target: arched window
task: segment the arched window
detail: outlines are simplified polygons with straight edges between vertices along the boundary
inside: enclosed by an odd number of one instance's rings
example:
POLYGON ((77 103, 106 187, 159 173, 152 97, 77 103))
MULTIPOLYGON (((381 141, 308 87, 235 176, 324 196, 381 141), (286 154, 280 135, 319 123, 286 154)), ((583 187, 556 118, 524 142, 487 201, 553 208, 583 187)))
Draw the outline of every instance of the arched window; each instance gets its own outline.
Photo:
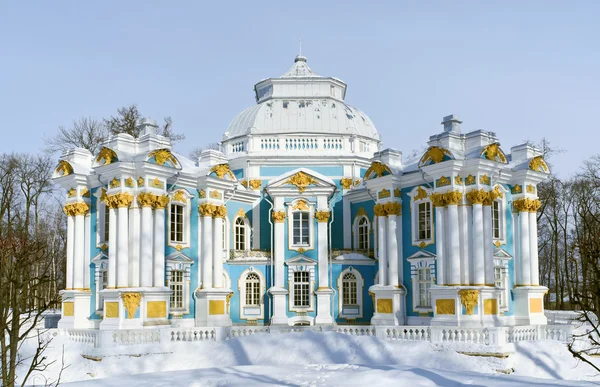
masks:
POLYGON ((235 250, 247 250, 247 235, 246 224, 244 218, 238 217, 235 222, 235 227, 234 231, 235 239, 235 250))
POLYGON ((260 302, 260 279, 257 273, 249 273, 246 277, 245 288, 246 286, 246 301, 245 299, 246 306, 259 306, 260 302))
POLYGON ((344 306, 357 305, 357 280, 356 276, 352 273, 349 272, 344 274, 342 281, 342 305, 344 306))
POLYGON ((419 186, 414 189, 409 195, 411 198, 411 214, 412 244, 422 248, 433 243, 434 239, 433 220, 433 206, 429 198, 431 191, 430 189, 419 186))
POLYGON ((369 250, 369 235, 370 227, 369 220, 364 216, 359 219, 358 223, 357 232, 357 242, 358 240, 357 246, 358 250, 369 250))

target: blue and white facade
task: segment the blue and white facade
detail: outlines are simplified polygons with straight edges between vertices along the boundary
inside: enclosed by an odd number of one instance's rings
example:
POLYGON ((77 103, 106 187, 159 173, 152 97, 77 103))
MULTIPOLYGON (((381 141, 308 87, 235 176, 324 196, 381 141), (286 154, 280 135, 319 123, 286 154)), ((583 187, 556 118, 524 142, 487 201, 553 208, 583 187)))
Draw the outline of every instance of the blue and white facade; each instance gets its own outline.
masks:
POLYGON ((170 326, 291 325, 339 324, 483 326, 545 324, 542 297, 547 289, 539 285, 536 212, 539 206, 536 187, 549 173, 540 151, 526 144, 513 147, 505 154, 495 133, 480 130, 462 134, 457 116, 444 117, 442 131, 430 137, 426 150, 414 160, 405 160, 397 149, 384 149, 378 133, 368 115, 345 103, 346 84, 337 78, 319 76, 310 69, 304 57, 298 55, 291 69, 280 77, 263 80, 255 85, 256 104, 235 117, 222 137, 221 151, 207 150, 195 161, 176 153, 168 139, 156 134, 156 124, 144 119, 139 139, 122 133, 109 139, 97 156, 78 148, 62 155, 54 179, 67 190, 68 235, 66 289, 62 291, 63 313, 58 327, 100 329, 148 328, 170 326))

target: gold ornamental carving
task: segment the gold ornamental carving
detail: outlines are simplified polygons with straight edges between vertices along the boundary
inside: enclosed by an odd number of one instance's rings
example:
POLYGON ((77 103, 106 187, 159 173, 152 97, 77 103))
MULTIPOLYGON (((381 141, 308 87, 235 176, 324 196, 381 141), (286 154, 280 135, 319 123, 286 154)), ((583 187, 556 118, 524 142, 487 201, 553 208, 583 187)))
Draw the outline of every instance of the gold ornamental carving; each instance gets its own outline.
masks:
POLYGON ((454 180, 456 186, 457 185, 462 185, 463 183, 463 178, 462 180, 461 176, 457 175, 454 180))
POLYGON ((458 191, 450 191, 443 194, 444 196, 444 200, 446 205, 458 205, 461 201, 463 197, 463 196, 462 192, 458 191))
POLYGON ((128 193, 117 193, 112 195, 108 195, 107 198, 106 203, 109 208, 120 208, 129 207, 133 200, 133 196, 128 193))
POLYGON ((513 194, 518 194, 522 193, 522 186, 518 184, 517 184, 512 187, 511 192, 513 194))
POLYGON ((207 217, 209 216, 213 216, 216 210, 216 205, 215 205, 211 203, 204 203, 199 206, 199 213, 203 216, 207 217))
POLYGON ((285 212, 283 211, 276 211, 272 212, 272 218, 275 223, 283 223, 285 219, 285 212))
POLYGON ((376 204, 374 207, 374 212, 376 216, 381 217, 385 217, 387 214, 385 208, 383 204, 376 204))
POLYGON ((467 315, 473 315, 475 307, 477 304, 479 296, 479 290, 471 289, 461 289, 459 293, 461 300, 462 305, 465 307, 467 315))
POLYGON ((435 313, 438 315, 455 315, 455 300, 453 299, 437 299, 436 302, 436 309, 435 313))
POLYGON ((75 188, 72 188, 68 190, 67 194, 67 198, 71 198, 76 196, 77 192, 75 188))
POLYGON ((65 160, 60 160, 55 170, 56 173, 62 176, 67 176, 74 173, 72 165, 69 162, 65 160))
POLYGON ((253 179, 249 181, 249 185, 252 190, 260 190, 262 183, 263 182, 259 179, 253 179))
POLYGON ((471 175, 468 175, 465 181, 465 184, 468 185, 474 185, 476 183, 476 179, 475 176, 471 175))
POLYGON ((91 194, 89 190, 85 187, 84 186, 81 190, 81 196, 85 198, 90 198, 91 194))
POLYGON ((394 191, 393 196, 399 198, 401 197, 401 190, 399 188, 395 188, 394 191))
POLYGON ((246 218, 244 217, 246 217, 246 213, 243 208, 240 208, 237 212, 235 216, 238 217, 246 218))
POLYGON ((82 202, 75 202, 77 203, 73 203, 65 205, 63 209, 66 215, 68 216, 72 216, 85 215, 89 211, 89 207, 86 203, 82 202))
POLYGON ((444 194, 442 193, 432 193, 430 196, 431 201, 435 207, 441 207, 445 206, 444 194))
POLYGON ((143 177, 139 177, 137 180, 138 187, 143 187, 145 186, 145 182, 143 177))
POLYGON ((170 162, 175 166, 179 165, 177 160, 173 155, 170 150, 166 149, 158 149, 153 151, 148 154, 148 159, 153 158, 155 159, 156 164, 160 165, 164 165, 166 162, 170 162))
POLYGON ((125 180, 125 187, 134 188, 135 185, 134 182, 133 178, 129 177, 126 179, 125 180))
POLYGON ((218 178, 222 179, 226 176, 229 176, 231 180, 232 180, 236 179, 228 164, 224 163, 225 164, 219 164, 212 167, 209 173, 215 173, 215 174, 218 178))
POLYGON ((187 203, 187 199, 185 195, 185 193, 183 189, 179 189, 181 190, 176 191, 173 197, 174 200, 183 203, 187 203))
POLYGON ((351 178, 342 178, 340 181, 341 187, 344 189, 349 189, 351 188, 353 183, 353 179, 351 178))
POLYGON ((317 181, 311 176, 301 171, 294 175, 289 178, 286 182, 286 184, 291 184, 297 187, 300 193, 303 193, 309 185, 316 185, 317 181))
POLYGON ((308 203, 304 200, 298 200, 297 203, 291 208, 294 210, 308 211, 309 209, 308 203))
POLYGON ((388 166, 378 161, 374 161, 371 165, 367 170, 364 176, 366 181, 367 180, 377 178, 384 176, 384 173, 388 172, 386 173, 392 174, 392 172, 388 166))
POLYGON ((170 201, 168 196, 166 195, 162 195, 160 196, 156 196, 154 204, 155 209, 165 209, 169 202, 170 201))
POLYGON ((154 178, 154 179, 150 181, 150 187, 159 189, 163 189, 164 187, 164 182, 157 178, 154 178))
POLYGON ((110 183, 110 188, 117 188, 121 186, 121 184, 120 179, 117 179, 116 177, 112 179, 110 183))
POLYGON ((473 190, 467 193, 466 196, 467 200, 473 204, 482 204, 488 199, 489 195, 487 192, 482 189, 478 190, 473 190))
POLYGON ((421 160, 419 164, 423 165, 429 162, 436 164, 443 161, 445 156, 451 157, 451 153, 446 149, 441 147, 433 146, 426 151, 421 160))
POLYGON ((315 214, 315 219, 316 217, 317 221, 321 223, 329 221, 330 213, 329 211, 317 211, 315 214))
POLYGON ((199 198, 206 198, 206 193, 204 189, 202 189, 198 191, 199 193, 199 198))
POLYGON ((377 299, 377 313, 381 313, 388 314, 393 313, 393 306, 392 299, 383 299, 379 298, 381 299, 377 299))
POLYGON ((489 185, 491 181, 488 175, 486 174, 480 176, 480 180, 479 178, 480 184, 489 185))
POLYGON ((142 207, 153 207, 157 197, 158 196, 151 193, 143 192, 142 192, 137 195, 137 201, 139 206, 142 207))
POLYGON ((549 173, 549 169, 547 165, 542 156, 536 156, 530 161, 529 165, 529 169, 535 171, 545 173, 549 173))
POLYGON ((389 198, 391 195, 390 191, 386 189, 384 189, 378 193, 378 198, 380 199, 389 198))
POLYGON ((427 198, 428 196, 428 192, 427 194, 426 190, 419 186, 417 189, 417 193, 414 198, 416 200, 422 200, 427 198))
POLYGON ((100 201, 106 203, 107 197, 107 192, 105 188, 102 188, 101 191, 100 201))
POLYGON ((241 179, 240 184, 246 188, 248 188, 249 184, 247 180, 242 180, 241 179))
POLYGON ((100 151, 95 160, 97 164, 98 163, 101 163, 99 162, 103 161, 105 162, 101 165, 108 165, 114 163, 112 162, 118 161, 117 153, 107 147, 103 147, 100 151))
POLYGON ((503 163, 507 163, 506 157, 504 153, 500 148, 499 143, 494 143, 485 147, 482 152, 480 156, 489 160, 503 163))
POLYGON ((123 303, 127 311, 127 319, 133 319, 138 308, 139 308, 142 297, 141 293, 123 293, 122 295, 123 303))
POLYGON ((443 176, 438 179, 436 186, 438 187, 442 187, 450 185, 451 183, 450 179, 447 177, 443 176))
POLYGON ((537 199, 524 198, 516 200, 513 203, 514 208, 519 212, 537 212, 540 206, 541 206, 541 202, 537 199))
POLYGON ((355 216, 355 219, 362 216, 368 217, 366 212, 364 208, 361 205, 358 210, 355 216))
POLYGON ((535 188, 532 184, 528 184, 530 185, 527 185, 526 189, 527 193, 534 194, 535 192, 535 188))
POLYGON ((210 198, 215 199, 222 199, 222 195, 217 190, 213 190, 210 194, 210 198))
POLYGON ((384 204, 383 205, 384 209, 386 213, 386 215, 391 216, 396 216, 401 215, 401 204, 397 202, 388 202, 384 204))
POLYGON ((222 205, 221 206, 217 206, 215 207, 215 211, 213 216, 216 218, 225 218, 227 215, 227 210, 226 206, 222 205))

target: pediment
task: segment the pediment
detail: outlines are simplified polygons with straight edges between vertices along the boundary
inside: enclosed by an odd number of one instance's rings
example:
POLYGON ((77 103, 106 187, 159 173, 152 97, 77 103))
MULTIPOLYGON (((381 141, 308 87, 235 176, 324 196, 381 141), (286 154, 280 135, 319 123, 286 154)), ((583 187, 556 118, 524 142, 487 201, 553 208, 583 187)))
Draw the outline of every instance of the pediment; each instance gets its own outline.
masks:
POLYGON ((435 254, 423 249, 420 249, 415 253, 408 257, 407 260, 416 260, 431 259, 435 259, 436 255, 435 254))
POLYGON ((512 259, 512 255, 511 255, 504 249, 500 248, 496 248, 495 250, 494 248, 494 258, 503 259, 507 260, 512 259))
POLYGON ((188 257, 184 254, 180 252, 174 252, 166 257, 167 262, 178 263, 189 264, 193 264, 194 260, 188 257))
POLYGON ((103 260, 108 260, 108 257, 106 253, 102 252, 101 252, 94 257, 91 260, 92 263, 97 264, 101 262, 103 260))
POLYGON ((306 189, 319 188, 328 188, 333 191, 336 187, 335 183, 329 178, 319 173, 307 168, 299 168, 281 175, 269 181, 266 187, 269 190, 279 188, 287 188, 293 190, 297 189, 299 193, 303 193, 306 189))
POLYGON ((285 264, 289 266, 314 266, 318 263, 316 261, 304 255, 298 255, 286 261, 285 260, 285 264))

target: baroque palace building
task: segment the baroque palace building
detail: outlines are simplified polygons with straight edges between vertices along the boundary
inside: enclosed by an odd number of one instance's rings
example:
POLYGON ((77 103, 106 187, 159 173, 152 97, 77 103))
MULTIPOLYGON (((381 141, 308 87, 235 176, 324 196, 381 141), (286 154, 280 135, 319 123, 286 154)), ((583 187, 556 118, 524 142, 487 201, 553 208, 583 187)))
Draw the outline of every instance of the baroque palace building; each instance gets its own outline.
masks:
POLYGON ((196 161, 174 152, 170 140, 157 134, 157 126, 153 120, 142 119, 139 139, 123 133, 110 138, 96 155, 79 148, 63 153, 53 177, 67 191, 65 210, 68 217, 66 289, 62 291, 62 313, 59 328, 114 330, 133 328, 250 325, 296 325, 337 324, 487 326, 545 324, 542 298, 547 289, 539 284, 536 211, 540 205, 536 187, 550 172, 539 151, 528 144, 514 146, 505 154, 495 133, 482 130, 462 133, 458 116, 444 116, 442 132, 431 136, 421 157, 408 162, 397 149, 384 149, 379 135, 368 115, 345 103, 346 84, 337 78, 318 76, 299 55, 285 75, 260 81, 254 86, 256 104, 236 115, 223 136, 220 151, 206 149, 196 161))

